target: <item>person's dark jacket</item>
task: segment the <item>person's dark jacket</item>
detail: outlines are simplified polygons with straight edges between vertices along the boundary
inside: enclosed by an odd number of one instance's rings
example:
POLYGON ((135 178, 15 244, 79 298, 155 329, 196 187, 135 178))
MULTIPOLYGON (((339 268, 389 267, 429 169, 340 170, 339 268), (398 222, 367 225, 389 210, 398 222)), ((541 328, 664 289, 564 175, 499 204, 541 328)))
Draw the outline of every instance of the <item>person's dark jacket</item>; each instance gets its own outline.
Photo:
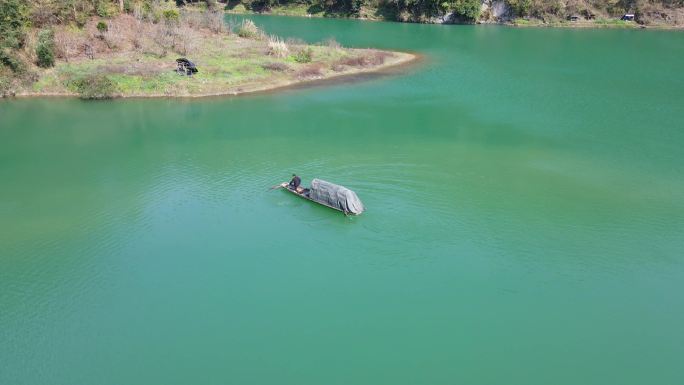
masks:
POLYGON ((290 182, 289 185, 291 188, 295 189, 299 187, 301 183, 301 178, 298 176, 294 176, 290 182))

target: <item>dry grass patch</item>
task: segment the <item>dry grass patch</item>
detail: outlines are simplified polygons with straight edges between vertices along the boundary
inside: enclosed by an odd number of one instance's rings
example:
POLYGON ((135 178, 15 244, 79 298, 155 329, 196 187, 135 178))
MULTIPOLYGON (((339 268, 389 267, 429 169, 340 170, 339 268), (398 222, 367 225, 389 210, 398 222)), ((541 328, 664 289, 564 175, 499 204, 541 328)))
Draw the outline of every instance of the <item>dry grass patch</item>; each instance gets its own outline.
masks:
POLYGON ((336 64, 341 65, 353 67, 363 67, 378 66, 384 64, 386 59, 392 56, 392 54, 388 52, 372 50, 368 50, 359 55, 344 58, 339 60, 336 64))
POLYGON ((315 64, 310 64, 302 68, 296 72, 296 76, 301 79, 305 79, 316 78, 323 76, 322 68, 323 70, 323 65, 319 63, 313 63, 315 64))
POLYGON ((270 71, 279 72, 285 72, 290 70, 291 68, 287 64, 279 62, 269 62, 271 63, 266 63, 262 65, 262 69, 263 68, 270 71))

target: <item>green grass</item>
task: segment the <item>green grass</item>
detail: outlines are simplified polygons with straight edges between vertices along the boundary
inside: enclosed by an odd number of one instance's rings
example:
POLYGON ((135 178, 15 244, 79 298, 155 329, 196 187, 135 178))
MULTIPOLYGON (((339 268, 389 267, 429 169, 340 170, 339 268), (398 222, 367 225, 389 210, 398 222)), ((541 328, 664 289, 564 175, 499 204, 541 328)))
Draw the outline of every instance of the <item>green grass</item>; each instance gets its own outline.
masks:
POLYGON ((605 26, 623 28, 631 28, 638 27, 638 24, 634 22, 621 20, 617 19, 605 19, 601 18, 594 21, 597 26, 605 26))
POLYGON ((523 19, 521 18, 517 18, 512 21, 513 24, 516 25, 522 26, 526 26, 531 24, 530 20, 523 19))
POLYGON ((529 19, 517 18, 512 21, 511 24, 516 26, 535 27, 550 27, 573 28, 637 28, 641 26, 634 22, 630 22, 617 19, 609 19, 583 20, 575 22, 571 22, 563 19, 549 21, 545 23, 537 19, 529 19))

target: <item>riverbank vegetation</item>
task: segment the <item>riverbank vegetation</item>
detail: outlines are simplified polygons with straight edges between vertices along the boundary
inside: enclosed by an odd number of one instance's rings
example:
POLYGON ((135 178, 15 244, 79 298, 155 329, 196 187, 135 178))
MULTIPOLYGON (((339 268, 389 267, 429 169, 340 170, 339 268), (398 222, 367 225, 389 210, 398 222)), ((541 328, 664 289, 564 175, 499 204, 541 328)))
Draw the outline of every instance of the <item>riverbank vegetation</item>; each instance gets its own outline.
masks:
POLYGON ((76 0, 64 1, 38 0, 31 2, 20 0, 0 0, 0 85, 0 95, 78 95, 89 100, 121 96, 199 96, 243 93, 347 74, 370 71, 411 60, 414 55, 368 49, 352 49, 343 47, 333 40, 313 45, 297 40, 288 40, 266 34, 249 20, 238 23, 226 23, 224 14, 217 3, 210 1, 190 9, 182 2, 155 0, 76 0), (193 76, 180 75, 176 70, 178 57, 189 57, 197 66, 200 72, 193 76))
POLYGON ((241 0, 240 0, 226 2, 226 8, 229 12, 244 13, 254 12, 287 15, 337 17, 354 17, 367 19, 430 23, 503 23, 521 25, 540 25, 576 27, 606 26, 631 27, 649 26, 666 27, 684 27, 684 0, 241 0), (635 13, 635 22, 624 23, 619 20, 625 13, 635 13))

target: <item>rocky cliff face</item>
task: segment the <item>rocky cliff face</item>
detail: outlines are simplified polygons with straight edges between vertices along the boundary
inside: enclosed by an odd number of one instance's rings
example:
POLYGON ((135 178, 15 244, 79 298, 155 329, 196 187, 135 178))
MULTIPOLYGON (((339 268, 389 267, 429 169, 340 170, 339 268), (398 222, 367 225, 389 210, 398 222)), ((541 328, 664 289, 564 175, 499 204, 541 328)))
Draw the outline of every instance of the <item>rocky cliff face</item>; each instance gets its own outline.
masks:
POLYGON ((511 8, 507 5, 505 1, 497 1, 485 0, 482 4, 482 9, 481 13, 482 17, 487 16, 486 20, 501 21, 505 21, 510 20, 513 16, 513 12, 511 8))
MULTIPOLYGON (((480 17, 474 22, 481 23, 494 23, 507 22, 513 20, 515 17, 514 13, 510 6, 508 6, 506 2, 501 0, 482 0, 480 13, 480 17)), ((465 20, 454 12, 448 12, 444 14, 432 16, 427 20, 429 23, 442 24, 453 24, 472 23, 473 21, 465 20)))

